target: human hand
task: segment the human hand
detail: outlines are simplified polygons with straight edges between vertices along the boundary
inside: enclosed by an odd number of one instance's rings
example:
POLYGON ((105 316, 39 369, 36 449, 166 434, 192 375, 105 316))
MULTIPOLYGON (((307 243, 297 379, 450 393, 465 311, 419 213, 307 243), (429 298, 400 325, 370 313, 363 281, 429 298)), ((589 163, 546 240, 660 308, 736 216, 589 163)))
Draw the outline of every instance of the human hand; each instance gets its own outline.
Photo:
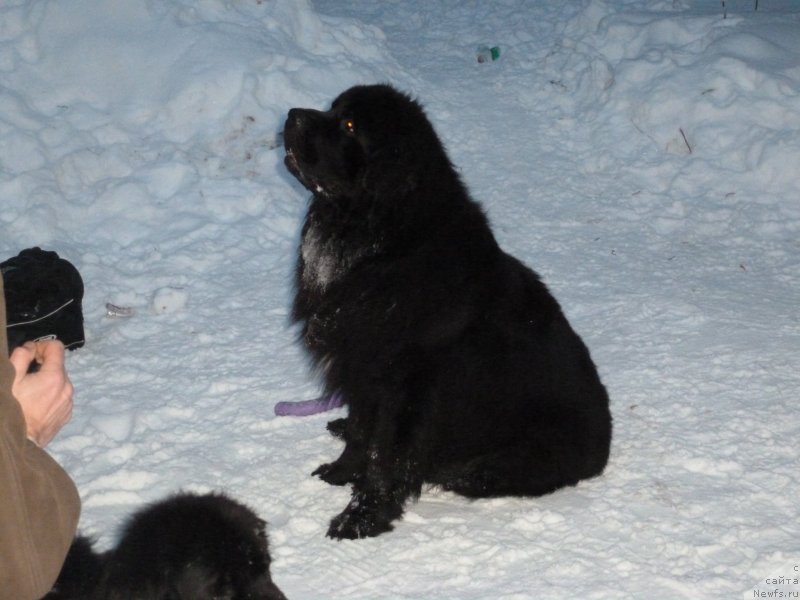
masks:
POLYGON ((25 418, 28 438, 43 448, 71 418, 73 405, 73 386, 66 372, 64 361, 65 351, 63 344, 56 339, 37 342, 28 342, 14 349, 9 359, 15 370, 15 377, 12 386, 12 393, 19 403, 25 418), (34 361, 41 365, 36 373, 28 373, 28 369, 34 361))

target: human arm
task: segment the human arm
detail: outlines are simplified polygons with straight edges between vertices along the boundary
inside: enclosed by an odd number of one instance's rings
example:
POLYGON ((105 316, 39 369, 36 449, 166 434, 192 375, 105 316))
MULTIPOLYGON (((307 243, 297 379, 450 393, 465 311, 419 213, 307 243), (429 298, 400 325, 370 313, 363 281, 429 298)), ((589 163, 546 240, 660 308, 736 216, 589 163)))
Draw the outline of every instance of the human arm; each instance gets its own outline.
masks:
POLYGON ((11 392, 18 374, 8 357, 5 330, 5 308, 2 284, 0 279, 0 597, 18 600, 35 600, 47 593, 57 577, 76 529, 80 510, 80 500, 73 482, 55 460, 28 438, 28 429, 22 408, 11 392))
POLYGON ((64 367, 64 346, 58 340, 49 340, 35 343, 29 342, 15 349, 9 358, 16 372, 12 386, 12 394, 19 403, 25 417, 27 437, 41 447, 46 446, 71 417, 73 387, 64 367), (41 366, 35 373, 28 373, 29 366, 35 361, 41 366))

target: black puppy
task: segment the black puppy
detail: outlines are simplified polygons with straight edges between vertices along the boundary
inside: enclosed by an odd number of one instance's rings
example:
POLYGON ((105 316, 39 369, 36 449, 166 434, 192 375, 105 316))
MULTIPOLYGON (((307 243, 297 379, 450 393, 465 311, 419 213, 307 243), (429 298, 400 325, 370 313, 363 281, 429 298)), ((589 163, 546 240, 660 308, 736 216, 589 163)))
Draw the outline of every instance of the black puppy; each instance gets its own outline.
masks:
POLYGON ((387 85, 353 87, 339 96, 328 111, 291 109, 284 130, 287 169, 313 194, 302 232, 292 317, 301 324, 302 339, 323 376, 328 392, 341 392, 350 412, 341 432, 347 444, 338 460, 321 466, 314 473, 331 484, 353 484, 352 500, 332 522, 327 535, 337 539, 373 536, 392 529, 392 521, 401 516, 406 499, 419 496, 424 482, 474 498, 507 495, 534 496, 601 474, 608 460, 611 435, 609 400, 588 351, 537 274, 499 248, 482 209, 470 197, 421 107, 412 99, 387 85))
POLYGON ((116 547, 101 555, 94 551, 90 540, 80 536, 75 539, 53 590, 42 600, 286 600, 284 596, 271 580, 266 524, 248 508, 221 494, 200 495, 182 493, 152 505, 135 514, 128 522, 116 547))

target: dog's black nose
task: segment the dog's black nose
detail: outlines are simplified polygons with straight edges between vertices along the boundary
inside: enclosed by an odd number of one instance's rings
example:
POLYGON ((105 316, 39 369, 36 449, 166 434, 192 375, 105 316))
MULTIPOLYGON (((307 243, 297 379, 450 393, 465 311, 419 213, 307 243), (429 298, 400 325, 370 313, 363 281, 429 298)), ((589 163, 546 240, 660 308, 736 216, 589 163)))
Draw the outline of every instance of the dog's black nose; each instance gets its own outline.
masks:
POLYGON ((306 109, 293 108, 289 110, 284 127, 284 140, 287 141, 291 140, 295 134, 303 129, 307 120, 305 116, 306 109))
POLYGON ((320 111, 311 109, 293 108, 288 111, 287 126, 295 127, 301 129, 307 126, 312 122, 319 119, 324 114, 320 111))
POLYGON ((291 108, 288 113, 287 124, 290 123, 296 126, 300 126, 302 122, 302 115, 305 109, 291 108))
POLYGON ((307 109, 291 108, 288 114, 287 122, 287 126, 295 128, 302 129, 306 123, 308 119, 307 114, 307 109))

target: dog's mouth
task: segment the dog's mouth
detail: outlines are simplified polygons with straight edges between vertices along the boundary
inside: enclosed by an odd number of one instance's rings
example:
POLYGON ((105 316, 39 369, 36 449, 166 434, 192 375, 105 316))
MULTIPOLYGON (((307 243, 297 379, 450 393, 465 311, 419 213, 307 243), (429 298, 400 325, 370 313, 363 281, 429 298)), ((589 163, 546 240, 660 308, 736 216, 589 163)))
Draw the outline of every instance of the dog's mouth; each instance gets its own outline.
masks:
POLYGON ((286 148, 286 153, 285 157, 284 162, 289 171, 296 175, 300 172, 298 162, 293 150, 290 148, 286 148))
POLYGON ((305 174, 301 168, 298 160, 294 152, 291 148, 286 148, 286 155, 284 161, 285 165, 291 174, 297 178, 300 183, 304 185, 307 189, 313 193, 326 196, 328 195, 325 189, 318 180, 305 174))
POLYGON ((291 148, 286 148, 286 155, 284 159, 284 163, 286 167, 292 175, 305 185, 308 185, 308 180, 300 166, 299 161, 295 153, 291 148))

